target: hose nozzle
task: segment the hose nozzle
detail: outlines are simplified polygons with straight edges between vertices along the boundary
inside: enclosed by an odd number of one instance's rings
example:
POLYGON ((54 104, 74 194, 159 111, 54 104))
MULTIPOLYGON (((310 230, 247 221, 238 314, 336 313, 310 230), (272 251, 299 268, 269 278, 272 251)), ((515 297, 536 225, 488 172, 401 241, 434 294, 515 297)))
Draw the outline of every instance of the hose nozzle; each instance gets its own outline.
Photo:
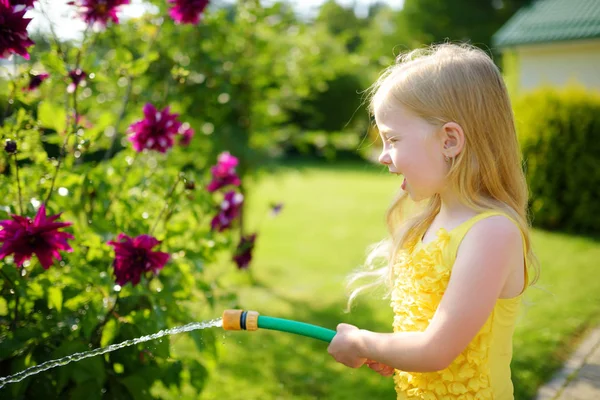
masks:
POLYGON ((258 321, 259 313, 255 311, 251 311, 237 310, 234 309, 230 310, 224 310, 222 318, 223 330, 239 330, 256 331, 258 328, 258 321))

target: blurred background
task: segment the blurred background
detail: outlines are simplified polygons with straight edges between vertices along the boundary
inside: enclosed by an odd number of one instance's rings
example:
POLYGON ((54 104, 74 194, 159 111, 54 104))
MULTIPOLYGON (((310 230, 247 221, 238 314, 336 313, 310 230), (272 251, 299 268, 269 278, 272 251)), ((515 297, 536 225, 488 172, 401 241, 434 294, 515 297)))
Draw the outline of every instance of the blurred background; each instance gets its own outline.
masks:
MULTIPOLYGON (((10 219, 22 197, 31 217, 47 189, 64 188, 69 195, 54 196, 48 205, 81 232, 81 245, 58 266, 44 272, 33 258, 20 275, 11 258, 0 260, 2 272, 0 375, 4 376, 55 357, 84 349, 91 343, 105 345, 185 323, 219 317, 224 309, 241 308, 332 328, 342 321, 373 331, 391 332, 392 311, 379 291, 360 297, 355 307, 347 314, 345 277, 363 263, 368 246, 386 237, 384 214, 402 182, 375 163, 381 143, 365 108, 366 90, 397 55, 411 49, 445 41, 468 42, 488 51, 501 70, 511 94, 531 197, 534 245, 542 266, 541 279, 529 292, 514 340, 513 375, 516 399, 529 399, 558 370, 588 331, 600 322, 600 282, 597 261, 600 257, 600 76, 600 0, 545 0, 233 1, 135 0, 120 3, 85 1, 38 0, 29 12, 30 58, 0 59, 0 110, 3 140, 14 140, 22 147, 0 159, 4 195, 1 218, 10 219), (141 285, 114 285, 111 249, 104 242, 120 231, 136 234, 152 231, 175 260, 156 276, 143 278, 141 285), (127 140, 128 126, 142 118, 142 106, 149 101, 159 109, 168 106, 196 132, 188 147, 176 147, 166 155, 142 151, 138 157, 127 140), (236 157, 244 204, 227 234, 219 237, 208 221, 222 200, 203 190, 219 155, 226 151, 236 157), (84 5, 102 15, 114 9, 119 19, 98 24, 81 17, 84 5), (231 260, 240 250, 239 239, 255 233, 244 264, 231 260), (86 85, 81 87, 69 72, 79 69, 86 73, 86 85), (32 77, 48 72, 47 80, 30 90, 32 77), (14 163, 20 167, 23 194, 16 189, 14 163), (190 14, 187 22, 172 15, 175 6, 190 14), (50 179, 58 159, 65 162, 55 182, 50 179), (94 218, 94 204, 105 209, 104 218, 94 218), (149 220, 147 214, 158 215, 158 231, 149 220)), ((393 382, 366 368, 350 370, 333 361, 322 342, 280 332, 225 332, 215 328, 193 334, 181 334, 123 349, 102 357, 44 373, 0 389, 0 395, 5 398, 218 399, 354 399, 395 397, 393 382)))

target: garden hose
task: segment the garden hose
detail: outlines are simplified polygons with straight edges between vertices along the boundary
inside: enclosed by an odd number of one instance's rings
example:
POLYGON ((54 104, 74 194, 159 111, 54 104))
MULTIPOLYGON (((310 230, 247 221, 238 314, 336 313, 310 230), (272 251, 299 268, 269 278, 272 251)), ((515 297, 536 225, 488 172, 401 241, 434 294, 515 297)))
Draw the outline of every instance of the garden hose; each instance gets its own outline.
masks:
POLYGON ((260 328, 292 333, 324 341, 329 343, 336 334, 336 331, 324 328, 319 326, 291 320, 266 316, 260 316, 258 312, 254 311, 234 310, 226 310, 223 312, 222 325, 224 330, 241 330, 254 331, 260 328))

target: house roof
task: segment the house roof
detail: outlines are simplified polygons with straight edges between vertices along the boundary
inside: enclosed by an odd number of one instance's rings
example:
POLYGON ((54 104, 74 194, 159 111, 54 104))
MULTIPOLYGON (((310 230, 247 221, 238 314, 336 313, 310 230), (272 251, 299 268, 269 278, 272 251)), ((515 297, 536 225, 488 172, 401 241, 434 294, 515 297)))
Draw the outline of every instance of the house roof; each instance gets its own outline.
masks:
POLYGON ((492 39, 495 46, 502 47, 507 47, 516 45, 596 38, 600 38, 600 0, 537 0, 528 5, 523 7, 496 32, 492 39))

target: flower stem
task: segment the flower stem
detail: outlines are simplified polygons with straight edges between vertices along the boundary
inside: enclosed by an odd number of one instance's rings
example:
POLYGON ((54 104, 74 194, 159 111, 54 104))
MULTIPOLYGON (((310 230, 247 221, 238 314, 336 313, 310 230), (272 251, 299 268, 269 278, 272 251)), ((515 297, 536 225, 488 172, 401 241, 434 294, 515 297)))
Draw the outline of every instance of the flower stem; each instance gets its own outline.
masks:
POLYGON ((100 343, 102 330, 103 328, 109 320, 110 317, 114 312, 118 304, 120 293, 121 292, 117 292, 113 306, 109 310, 106 315, 103 319, 94 329, 92 335, 91 342, 93 343, 94 347, 98 347, 100 343))
POLYGON ((182 179, 182 174, 178 174, 178 176, 176 180, 167 195, 164 207, 162 209, 158 217, 150 230, 149 234, 152 235, 153 232, 157 226, 162 217, 164 213, 167 209, 169 205, 169 201, 173 195, 177 186, 182 179))
POLYGON ((40 0, 39 4, 41 13, 45 18, 48 23, 50 30, 51 35, 54 41, 58 51, 58 53, 61 58, 64 57, 65 52, 62 49, 60 40, 59 40, 55 30, 54 24, 49 17, 47 13, 45 8, 47 2, 43 2, 44 5, 42 7, 42 3, 40 0))
POLYGON ((70 134, 71 133, 67 134, 63 143, 58 157, 57 162, 54 173, 52 177, 51 185, 46 197, 44 204, 48 204, 48 202, 50 198, 53 191, 56 179, 63 159, 66 152, 66 148, 68 141, 69 137, 70 139, 70 134))
MULTIPOLYGON (((116 187, 117 189, 115 193, 119 194, 126 179, 127 178, 132 167, 135 163, 140 153, 136 152, 135 151, 133 159, 130 164, 129 163, 127 167, 123 174, 119 183, 116 187)), ((105 218, 108 214, 108 213, 116 199, 115 195, 114 194, 111 198, 109 203, 104 213, 105 218)))
POLYGON ((16 297, 15 298, 14 318, 10 323, 11 330, 15 330, 18 320, 18 308, 20 297, 18 292, 17 287, 15 284, 1 268, 0 271, 4 277, 10 284, 14 291, 16 297))
POLYGON ((24 213, 22 203, 22 196, 21 189, 19 172, 19 168, 17 158, 17 154, 15 151, 14 156, 15 166, 16 176, 18 191, 18 202, 21 215, 25 214, 24 213))
POLYGON ((15 288, 15 296, 16 294, 14 313, 14 319, 12 322, 12 329, 15 330, 18 322, 18 317, 19 317, 18 313, 18 309, 20 297, 18 292, 15 288))
MULTIPOLYGON (((80 84, 76 84, 72 94, 73 106, 73 116, 72 129, 67 133, 59 154, 56 167, 52 178, 51 185, 44 203, 47 205, 53 192, 56 179, 63 160, 65 158, 67 145, 72 133, 76 135, 77 119, 78 115, 77 106, 78 108, 77 99, 77 91, 80 84)), ((84 31, 82 42, 76 57, 75 71, 80 68, 81 59, 90 26, 89 24, 84 31)), ((67 111, 67 127, 69 122, 69 117, 67 111)), ((64 60, 65 64, 66 60, 64 60)))
MULTIPOLYGON (((115 129, 114 135, 112 136, 111 141, 103 157, 104 161, 108 160, 112 156, 116 150, 115 148, 117 141, 119 137, 119 128, 125 116, 127 110, 127 106, 129 102, 131 95, 133 84, 133 77, 128 74, 127 77, 128 82, 126 87, 120 112, 114 127, 115 129)), ((154 34, 150 40, 147 48, 141 58, 145 58, 152 49, 160 31, 162 24, 157 26, 157 28, 154 34)))
POLYGON ((0 273, 2 273, 2 274, 6 280, 10 283, 12 287, 16 289, 16 287, 14 283, 2 269, 0 269, 0 273))
POLYGON ((4 121, 9 115, 11 111, 11 107, 15 100, 17 87, 18 64, 17 59, 19 57, 13 56, 14 70, 14 74, 9 82, 12 86, 12 89, 8 98, 8 101, 5 108, 3 117, 1 122, 0 120, 0 126, 4 126, 4 121))
POLYGON ((120 112, 117 120, 115 124, 115 130, 110 143, 103 157, 104 161, 108 160, 112 155, 115 150, 115 145, 117 141, 119 127, 126 113, 128 103, 131 95, 133 84, 133 78, 128 75, 127 77, 128 81, 120 112))

